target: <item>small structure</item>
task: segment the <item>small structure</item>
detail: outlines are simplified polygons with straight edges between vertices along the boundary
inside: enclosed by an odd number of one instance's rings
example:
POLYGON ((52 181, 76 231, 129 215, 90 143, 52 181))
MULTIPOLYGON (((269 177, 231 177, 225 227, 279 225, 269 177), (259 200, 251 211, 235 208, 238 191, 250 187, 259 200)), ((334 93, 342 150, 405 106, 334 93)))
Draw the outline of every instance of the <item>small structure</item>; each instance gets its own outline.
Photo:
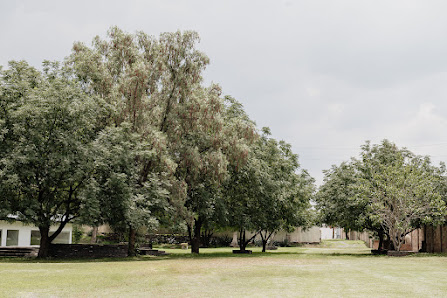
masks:
MULTIPOLYGON (((20 221, 15 221, 11 222, 0 220, 0 247, 30 247, 34 246, 38 247, 40 243, 40 232, 38 228, 32 225, 27 225, 20 221)), ((72 224, 67 224, 59 235, 53 240, 52 244, 72 244, 72 224)), ((54 226, 50 228, 50 234, 55 231, 58 227, 54 226)))
MULTIPOLYGON (((305 228, 297 227, 293 232, 279 231, 273 234, 270 240, 270 243, 276 242, 299 243, 320 243, 322 238, 321 235, 320 227, 316 226, 311 227, 306 229, 305 228)), ((233 234, 229 234, 229 232, 224 232, 219 235, 226 235, 230 237, 232 236, 232 241, 230 245, 232 247, 238 247, 238 232, 230 232, 233 234)), ((254 233, 252 232, 247 232, 246 236, 248 239, 252 237, 254 233)), ((261 236, 257 235, 254 240, 257 241, 261 241, 261 236)), ((271 245, 268 246, 271 247, 271 245)))
POLYGON ((315 226, 305 229, 300 227, 296 228, 294 232, 288 233, 284 231, 280 231, 275 234, 272 240, 275 241, 282 242, 286 241, 290 243, 320 243, 321 237, 320 227, 315 226))
POLYGON ((447 226, 445 224, 441 226, 437 226, 427 225, 420 229, 420 234, 419 238, 421 243, 421 251, 432 253, 443 253, 447 252, 447 226))
POLYGON ((372 248, 374 241, 371 233, 366 230, 362 231, 355 231, 349 230, 346 232, 343 228, 337 227, 332 227, 324 225, 320 228, 321 234, 321 240, 330 240, 334 239, 347 240, 359 240, 364 241, 367 247, 372 248))
POLYGON ((339 227, 333 227, 325 225, 324 225, 320 228, 321 236, 321 240, 326 240, 341 239, 345 239, 346 235, 344 232, 344 229, 339 227))

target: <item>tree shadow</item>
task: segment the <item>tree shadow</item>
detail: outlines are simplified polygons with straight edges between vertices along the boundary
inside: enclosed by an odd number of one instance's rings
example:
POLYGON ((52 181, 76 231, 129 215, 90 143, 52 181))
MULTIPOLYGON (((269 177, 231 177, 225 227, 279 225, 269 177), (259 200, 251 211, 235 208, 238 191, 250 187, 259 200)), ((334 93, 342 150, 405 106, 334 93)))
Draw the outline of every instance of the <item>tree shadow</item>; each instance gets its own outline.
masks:
MULTIPOLYGON (((280 258, 284 257, 311 258, 321 259, 343 257, 349 257, 361 259, 364 258, 387 258, 387 255, 377 255, 365 252, 327 252, 291 251, 277 251, 273 252, 254 252, 250 254, 234 254, 231 252, 207 252, 198 254, 184 253, 173 253, 165 255, 155 256, 143 256, 120 258, 50 258, 46 259, 7 257, 0 257, 0 263, 84 263, 131 262, 157 262, 169 260, 191 260, 227 258, 229 259, 246 258, 280 258)), ((403 257, 447 257, 447 253, 439 253, 435 254, 429 253, 419 253, 403 257)))

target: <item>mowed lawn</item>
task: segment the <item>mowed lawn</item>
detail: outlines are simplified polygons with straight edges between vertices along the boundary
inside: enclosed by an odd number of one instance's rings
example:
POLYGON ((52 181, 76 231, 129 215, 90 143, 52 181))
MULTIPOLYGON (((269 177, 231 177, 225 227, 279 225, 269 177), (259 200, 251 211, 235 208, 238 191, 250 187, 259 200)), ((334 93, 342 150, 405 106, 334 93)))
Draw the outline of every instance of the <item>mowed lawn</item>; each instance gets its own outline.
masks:
POLYGON ((287 296, 318 297, 356 297, 360 296, 379 297, 420 297, 447 296, 447 257, 424 254, 408 257, 369 256, 369 251, 360 241, 325 241, 322 245, 315 247, 283 248, 263 254, 257 247, 252 255, 233 255, 230 248, 210 249, 202 249, 202 255, 192 256, 183 250, 169 250, 170 256, 158 257, 144 257, 132 259, 84 261, 75 260, 67 261, 47 261, 0 259, 0 296, 5 297, 222 297, 270 296, 279 297, 287 296))

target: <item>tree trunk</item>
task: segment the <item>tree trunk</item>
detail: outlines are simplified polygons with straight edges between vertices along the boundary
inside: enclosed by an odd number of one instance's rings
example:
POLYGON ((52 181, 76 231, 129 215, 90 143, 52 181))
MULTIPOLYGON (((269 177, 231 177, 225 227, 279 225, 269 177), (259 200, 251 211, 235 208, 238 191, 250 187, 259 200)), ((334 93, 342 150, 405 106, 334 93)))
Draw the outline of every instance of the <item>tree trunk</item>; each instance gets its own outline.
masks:
POLYGON ((264 240, 263 238, 262 243, 262 252, 266 252, 267 239, 266 241, 266 239, 264 240))
POLYGON ((349 236, 347 228, 345 231, 346 240, 349 240, 349 236))
POLYGON ((264 235, 261 230, 260 233, 259 233, 261 237, 262 243, 262 252, 266 252, 266 247, 268 239, 267 238, 267 232, 268 234, 267 230, 264 237, 264 235))
POLYGON ((205 229, 202 234, 201 243, 203 247, 210 247, 211 245, 211 239, 213 235, 213 230, 209 229, 205 229))
POLYGON ((239 242, 239 246, 241 251, 245 251, 246 249, 247 244, 248 244, 246 240, 246 233, 245 229, 241 228, 240 231, 239 242))
POLYGON ((262 243, 262 252, 266 252, 266 248, 267 244, 269 241, 274 232, 273 231, 269 234, 267 230, 266 230, 264 235, 261 230, 259 233, 261 237, 262 243))
POLYGON ((39 227, 40 234, 41 236, 40 241, 40 245, 38 253, 38 258, 48 258, 49 256, 49 247, 51 243, 49 237, 49 227, 39 227))
POLYGON ((379 239, 379 243, 378 248, 379 251, 383 249, 383 247, 384 233, 382 229, 381 228, 378 232, 379 239))
POLYGON ((128 256, 131 257, 136 256, 135 242, 136 236, 136 231, 133 227, 129 226, 129 231, 128 248, 128 256))
POLYGON ((241 238, 242 236, 241 241, 240 249, 243 251, 247 250, 246 249, 246 232, 244 228, 242 231, 241 238))
POLYGON ((98 228, 96 225, 95 227, 93 227, 92 231, 91 242, 90 240, 91 244, 96 244, 97 240, 97 236, 98 228))
POLYGON ((405 236, 401 235, 403 234, 399 234, 394 237, 393 245, 394 243, 394 248, 396 251, 400 251, 401 247, 405 240, 405 236))
POLYGON ((201 241, 200 242, 201 231, 202 221, 199 216, 199 218, 194 220, 193 235, 190 235, 191 245, 191 253, 199 254, 199 250, 201 241))

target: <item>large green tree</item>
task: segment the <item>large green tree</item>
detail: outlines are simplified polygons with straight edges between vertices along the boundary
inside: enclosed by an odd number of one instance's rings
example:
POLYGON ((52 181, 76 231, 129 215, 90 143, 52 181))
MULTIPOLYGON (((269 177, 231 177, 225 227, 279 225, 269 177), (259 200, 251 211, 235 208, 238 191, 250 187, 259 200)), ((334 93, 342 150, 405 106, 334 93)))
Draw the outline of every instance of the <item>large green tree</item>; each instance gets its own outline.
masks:
POLYGON ((379 249, 381 249, 384 235, 388 236, 395 249, 399 250, 407 234, 424 223, 439 223, 445 213, 445 204, 442 199, 442 193, 445 189, 445 179, 442 168, 432 166, 428 157, 422 157, 416 156, 407 149, 400 149, 388 140, 384 140, 381 144, 372 145, 368 142, 362 146, 360 159, 353 159, 338 166, 333 166, 330 170, 325 172, 325 179, 316 196, 317 208, 322 216, 323 221, 329 224, 340 226, 346 229, 359 230, 366 229, 377 233, 380 240, 379 249))
MULTIPOLYGON (((108 127, 101 132, 93 145, 93 153, 95 157, 95 170, 89 183, 85 190, 85 196, 92 199, 87 200, 88 208, 97 211, 88 213, 82 218, 82 222, 95 226, 108 222, 115 230, 124 231, 130 226, 133 231, 142 226, 153 228, 157 226, 160 219, 172 214, 172 209, 168 201, 169 179, 156 173, 150 173, 150 177, 141 185, 140 181, 141 163, 137 162, 142 158, 154 158, 157 153, 153 150, 151 145, 141 141, 141 135, 132 132, 130 123, 123 123, 117 127, 108 127)), ((129 243, 135 243, 136 233, 129 233, 129 243)), ((135 246, 129 245, 129 255, 135 255, 135 246)))
POLYGON ((0 73, 0 133, 0 209, 15 216, 18 220, 35 225, 39 228, 41 236, 39 257, 47 257, 50 243, 57 237, 67 223, 80 216, 84 210, 85 200, 82 191, 94 170, 94 158, 92 154, 92 145, 103 125, 101 121, 107 112, 106 105, 100 98, 95 98, 83 91, 68 69, 59 67, 57 63, 44 62, 43 73, 22 62, 10 62, 9 68, 0 73), (58 226, 54 233, 49 233, 52 225, 58 226))
POLYGON ((283 141, 278 142, 269 136, 271 131, 264 127, 262 136, 253 144, 248 161, 241 169, 235 169, 226 184, 225 191, 230 217, 230 225, 238 229, 240 234, 239 239, 241 250, 245 250, 246 245, 257 235, 261 237, 264 253, 267 244, 274 233, 281 229, 291 231, 297 227, 306 225, 309 218, 310 200, 314 190, 313 180, 306 171, 302 170, 298 174, 299 169, 298 156, 292 152, 291 146, 283 141), (251 239, 246 239, 245 234, 246 230, 255 232, 251 239))
POLYGON ((301 169, 298 160, 298 155, 294 154, 291 149, 291 145, 283 141, 278 142, 274 139, 268 137, 269 132, 264 130, 264 134, 260 141, 259 155, 258 158, 266 163, 266 173, 269 174, 263 177, 268 179, 264 183, 264 190, 255 200, 255 208, 256 212, 252 219, 253 225, 260 234, 263 246, 263 252, 265 252, 267 243, 275 232, 279 230, 292 231, 299 226, 307 226, 309 219, 310 200, 314 191, 314 181, 306 171, 301 169))
MULTIPOLYGON (((188 32, 162 33, 158 39, 141 32, 130 34, 115 27, 109 30, 107 39, 95 38, 91 48, 81 43, 76 43, 73 48, 73 52, 68 61, 74 68, 85 89, 105 99, 115 109, 108 119, 116 126, 124 122, 131 123, 132 131, 141 135, 141 139, 152 145, 152 149, 157 151, 156 158, 138 157, 137 160, 141 167, 138 180, 142 187, 150 177, 166 177, 165 173, 171 174, 169 184, 170 200, 177 208, 178 214, 186 220, 191 238, 191 247, 193 252, 199 253, 201 227, 210 215, 210 210, 219 203, 215 191, 220 183, 226 178, 228 164, 242 162, 247 152, 245 143, 253 136, 253 128, 242 121, 227 122, 225 116, 225 105, 220 89, 217 85, 202 87, 202 73, 209 60, 204 54, 195 48, 198 38, 197 32, 188 32)), ((136 227, 129 225, 130 235, 136 227)))
MULTIPOLYGON (((355 186, 359 177, 359 173, 356 161, 343 162, 338 166, 333 165, 330 170, 325 170, 323 183, 315 197, 316 207, 319 212, 321 221, 332 226, 337 226, 343 228, 346 232, 350 230, 361 231, 365 229, 374 230, 367 212, 367 201, 356 199, 356 193, 355 186)), ((380 228, 379 224, 376 228, 380 228)))
POLYGON ((371 145, 367 142, 362 148, 362 161, 360 167, 361 174, 356 188, 359 200, 367 200, 371 219, 380 224, 392 241, 394 248, 399 251, 405 240, 406 235, 423 223, 429 223, 436 224, 441 222, 446 214, 445 202, 437 189, 441 178, 430 164, 430 158, 416 156, 407 149, 400 149, 394 144, 385 139, 381 144, 371 145))

